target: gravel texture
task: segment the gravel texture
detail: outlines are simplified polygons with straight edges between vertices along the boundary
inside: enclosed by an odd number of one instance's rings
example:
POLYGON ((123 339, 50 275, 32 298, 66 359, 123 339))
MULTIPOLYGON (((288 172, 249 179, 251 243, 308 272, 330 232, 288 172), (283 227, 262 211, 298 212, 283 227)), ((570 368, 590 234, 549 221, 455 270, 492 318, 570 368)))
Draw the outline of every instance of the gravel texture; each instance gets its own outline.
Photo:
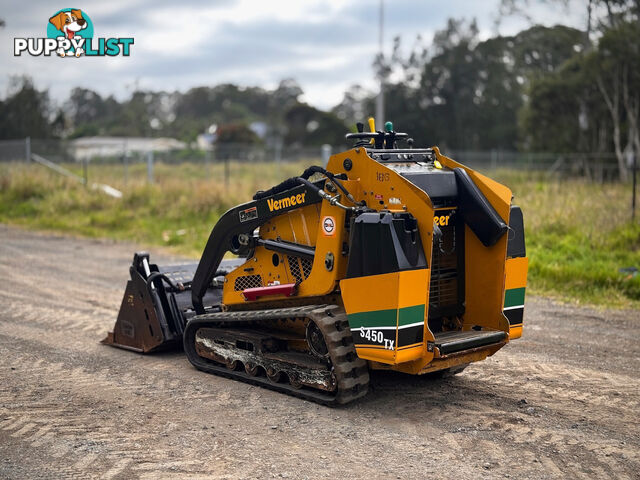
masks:
MULTIPOLYGON (((331 409, 263 389, 195 371, 180 352, 144 356, 98 344, 115 322, 135 245, 38 234, 0 224, 0 273, 4 283, 0 296, 0 478, 230 478, 317 478, 466 479, 489 478, 640 478, 640 313, 636 311, 601 311, 558 304, 542 298, 527 299, 524 336, 485 361, 471 365, 459 376, 443 379, 374 372, 370 395, 352 405, 331 409)), ((152 254, 152 260, 167 262, 180 259, 152 254)))

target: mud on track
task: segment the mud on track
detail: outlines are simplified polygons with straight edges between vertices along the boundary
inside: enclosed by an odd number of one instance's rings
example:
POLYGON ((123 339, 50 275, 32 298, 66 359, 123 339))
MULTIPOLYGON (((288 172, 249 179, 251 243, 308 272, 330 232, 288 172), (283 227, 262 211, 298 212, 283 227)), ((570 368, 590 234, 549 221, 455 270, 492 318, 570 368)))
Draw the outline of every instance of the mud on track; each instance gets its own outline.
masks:
MULTIPOLYGON (((115 320, 135 246, 41 235, 0 225, 0 306, 0 478, 368 478, 640 478, 640 311, 597 311, 560 305, 541 298, 527 300, 524 339, 516 340, 485 362, 475 364, 454 378, 437 380, 392 374, 374 374, 372 391, 364 400, 342 408, 331 409, 194 370, 180 352, 143 356, 98 344, 115 320)), ((152 260, 171 261, 152 254, 152 260)))

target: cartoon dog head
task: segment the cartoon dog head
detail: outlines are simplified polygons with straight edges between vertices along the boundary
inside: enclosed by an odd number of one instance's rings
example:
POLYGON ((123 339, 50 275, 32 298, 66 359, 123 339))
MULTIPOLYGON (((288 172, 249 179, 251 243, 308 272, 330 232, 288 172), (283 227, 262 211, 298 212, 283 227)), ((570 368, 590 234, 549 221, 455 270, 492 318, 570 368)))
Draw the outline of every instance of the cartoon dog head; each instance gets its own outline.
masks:
POLYGON ((72 9, 68 12, 60 12, 49 19, 49 22, 55 26, 57 30, 62 31, 67 39, 72 39, 77 32, 88 27, 87 21, 82 17, 82 13, 80 9, 72 9))

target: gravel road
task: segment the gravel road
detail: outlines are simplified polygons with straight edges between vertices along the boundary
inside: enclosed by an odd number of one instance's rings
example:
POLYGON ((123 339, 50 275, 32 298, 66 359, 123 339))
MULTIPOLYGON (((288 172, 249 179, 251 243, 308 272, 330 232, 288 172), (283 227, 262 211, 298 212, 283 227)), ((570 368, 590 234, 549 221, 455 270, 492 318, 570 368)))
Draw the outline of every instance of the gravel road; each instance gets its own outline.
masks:
MULTIPOLYGON (((0 225, 0 272, 4 285, 0 294, 0 478, 100 478, 104 479, 131 478, 296 478, 456 478, 640 478, 640 311, 601 311, 558 304, 542 298, 527 299, 524 335, 484 362, 473 364, 459 376, 441 380, 386 373, 373 375, 370 395, 353 405, 331 409, 255 387, 195 371, 180 352, 144 356, 98 344, 115 321, 135 245, 44 235, 0 225)), ((180 260, 152 254, 152 260, 180 260)))

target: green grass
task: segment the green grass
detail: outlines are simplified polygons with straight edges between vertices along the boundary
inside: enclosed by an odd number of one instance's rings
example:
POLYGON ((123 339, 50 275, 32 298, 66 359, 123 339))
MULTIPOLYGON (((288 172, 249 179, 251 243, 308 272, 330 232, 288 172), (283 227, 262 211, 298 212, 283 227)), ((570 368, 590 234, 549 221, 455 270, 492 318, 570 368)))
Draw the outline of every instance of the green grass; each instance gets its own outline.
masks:
POLYGON ((528 282, 530 287, 529 292, 575 302, 618 307, 640 307, 640 274, 634 278, 619 272, 619 268, 632 267, 640 269, 640 224, 630 222, 631 187, 624 184, 597 184, 580 180, 550 180, 542 173, 497 171, 493 173, 493 177, 511 188, 515 196, 515 203, 521 206, 524 214, 527 254, 530 260, 528 282))
MULTIPOLYGON (((145 183, 145 165, 130 166, 126 185, 122 168, 108 165, 91 165, 89 181, 109 184, 124 191, 123 200, 114 199, 35 165, 0 165, 0 222, 91 237, 105 237, 133 241, 140 244, 170 247, 173 251, 197 258, 201 253, 212 227, 222 213, 232 206, 249 201, 256 190, 267 188, 303 170, 310 162, 292 164, 254 163, 231 163, 231 179, 227 187, 224 183, 223 165, 211 165, 207 173, 201 165, 188 163, 180 165, 156 164, 154 185, 145 183)), ((633 278, 619 272, 622 267, 640 267, 640 225, 630 223, 630 186, 622 184, 601 185, 579 180, 562 181, 550 180, 542 173, 497 171, 489 175, 510 187, 523 210, 526 228, 527 251, 530 261, 528 292, 568 301, 606 306, 638 308, 640 304, 640 274, 633 278)))
POLYGON ((222 166, 212 166, 209 176, 204 175, 203 166, 194 164, 172 165, 158 164, 154 170, 155 184, 146 184, 146 166, 137 164, 129 168, 128 180, 125 185, 121 168, 99 165, 91 167, 89 182, 106 183, 123 191, 123 199, 114 199, 98 191, 85 188, 74 180, 68 179, 37 165, 0 165, 0 221, 40 229, 71 233, 91 237, 105 237, 133 241, 141 244, 170 246, 174 251, 195 257, 200 255, 213 225, 226 210, 237 204, 250 201, 256 190, 268 188, 276 183, 301 171, 306 164, 283 164, 276 170, 273 164, 232 164, 229 185, 225 186, 222 166))

